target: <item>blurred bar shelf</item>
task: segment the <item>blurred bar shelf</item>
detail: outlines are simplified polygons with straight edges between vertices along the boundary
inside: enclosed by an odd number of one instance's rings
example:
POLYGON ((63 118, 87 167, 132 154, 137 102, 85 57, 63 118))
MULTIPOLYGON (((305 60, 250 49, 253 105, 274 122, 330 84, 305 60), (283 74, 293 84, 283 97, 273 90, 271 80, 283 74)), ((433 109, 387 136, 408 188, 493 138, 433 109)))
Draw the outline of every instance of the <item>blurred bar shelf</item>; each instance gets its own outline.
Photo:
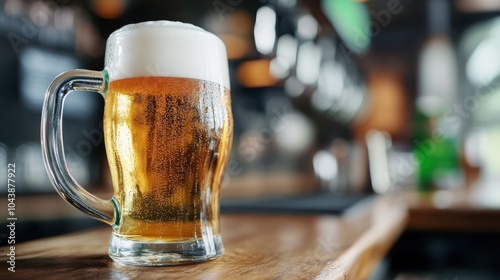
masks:
POLYGON ((412 230, 454 232, 500 232, 500 201, 498 197, 499 192, 495 190, 470 189, 468 190, 459 190, 455 191, 447 190, 437 191, 426 195, 410 192, 404 194, 405 200, 408 206, 408 222, 407 229, 412 230))

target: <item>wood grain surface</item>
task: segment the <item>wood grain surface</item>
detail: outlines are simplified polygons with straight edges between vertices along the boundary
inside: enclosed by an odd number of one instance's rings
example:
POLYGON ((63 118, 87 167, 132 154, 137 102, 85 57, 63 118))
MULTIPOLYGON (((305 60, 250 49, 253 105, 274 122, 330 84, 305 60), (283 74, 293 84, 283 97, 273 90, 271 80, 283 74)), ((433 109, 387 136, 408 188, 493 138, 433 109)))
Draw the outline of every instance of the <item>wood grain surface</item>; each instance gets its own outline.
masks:
MULTIPOLYGON (((376 198, 372 203, 352 209, 342 216, 286 215, 223 215, 221 221, 223 240, 226 251, 221 257, 213 261, 190 265, 167 267, 141 267, 121 266, 115 263, 108 257, 107 251, 111 228, 104 228, 23 243, 16 246, 16 273, 8 272, 3 258, 0 279, 202 279, 367 279, 375 266, 383 257, 405 228, 407 213, 405 205, 402 200, 395 199, 393 194, 376 198)), ((6 250, 4 246, 1 250, 3 257, 6 250)))

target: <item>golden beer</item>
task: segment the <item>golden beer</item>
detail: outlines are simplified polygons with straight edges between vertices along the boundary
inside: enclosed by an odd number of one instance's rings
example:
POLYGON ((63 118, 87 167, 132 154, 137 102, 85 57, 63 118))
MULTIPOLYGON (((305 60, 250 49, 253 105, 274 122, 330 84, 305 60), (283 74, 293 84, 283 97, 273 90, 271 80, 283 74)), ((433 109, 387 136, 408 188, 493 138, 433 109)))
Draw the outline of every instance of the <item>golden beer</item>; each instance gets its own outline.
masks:
POLYGON ((106 149, 115 193, 114 198, 120 210, 115 222, 114 233, 129 240, 146 241, 162 241, 166 242, 198 239, 209 229, 214 236, 219 236, 219 193, 230 151, 232 141, 233 129, 229 90, 220 84, 208 81, 188 78, 168 77, 135 77, 111 81, 105 97, 104 128, 106 149))

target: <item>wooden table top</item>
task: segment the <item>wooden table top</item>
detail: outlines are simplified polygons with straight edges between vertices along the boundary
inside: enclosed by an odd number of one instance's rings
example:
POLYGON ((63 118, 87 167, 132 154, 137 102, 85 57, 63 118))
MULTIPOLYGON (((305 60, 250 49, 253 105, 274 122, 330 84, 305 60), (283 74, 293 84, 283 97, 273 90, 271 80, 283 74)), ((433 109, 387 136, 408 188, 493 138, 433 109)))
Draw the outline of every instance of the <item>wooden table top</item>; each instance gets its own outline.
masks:
MULTIPOLYGON (((168 267, 126 267, 115 264, 107 254, 108 243, 111 231, 109 227, 23 243, 16 246, 16 273, 8 272, 5 266, 0 272, 0 279, 28 279, 32 277, 39 279, 229 279, 366 279, 380 259, 384 256, 405 228, 406 213, 404 203, 392 203, 389 195, 374 200, 364 207, 353 209, 342 216, 290 215, 221 215, 221 227, 225 251, 221 257, 215 260, 197 264, 168 267)), ((3 246, 2 255, 7 250, 3 246)))

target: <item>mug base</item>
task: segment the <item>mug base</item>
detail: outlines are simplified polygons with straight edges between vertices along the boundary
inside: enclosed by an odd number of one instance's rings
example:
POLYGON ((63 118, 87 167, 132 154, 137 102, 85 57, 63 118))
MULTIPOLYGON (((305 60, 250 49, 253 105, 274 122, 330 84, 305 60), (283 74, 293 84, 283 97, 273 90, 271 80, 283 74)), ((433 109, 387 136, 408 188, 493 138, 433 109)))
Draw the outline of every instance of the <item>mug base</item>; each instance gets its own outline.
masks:
POLYGON ((170 242, 151 242, 139 241, 121 237, 113 233, 110 240, 109 255, 116 262, 125 265, 148 266, 163 266, 187 264, 211 260, 215 259, 223 253, 224 249, 220 235, 212 236, 205 238, 193 239, 188 241, 170 242))

